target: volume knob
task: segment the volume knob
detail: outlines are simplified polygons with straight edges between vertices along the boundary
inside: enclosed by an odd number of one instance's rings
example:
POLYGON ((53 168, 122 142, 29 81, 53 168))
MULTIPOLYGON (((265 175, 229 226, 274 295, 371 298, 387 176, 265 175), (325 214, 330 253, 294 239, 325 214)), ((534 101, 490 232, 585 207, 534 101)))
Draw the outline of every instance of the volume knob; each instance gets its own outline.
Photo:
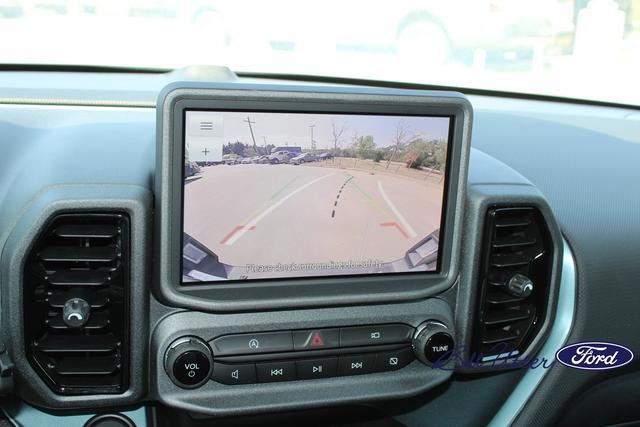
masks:
POLYGON ((171 380, 177 385, 182 388, 190 389, 199 387, 208 381, 211 375, 213 366, 213 357, 210 349, 206 342, 196 337, 184 337, 176 340, 170 345, 165 355, 165 369, 171 380))

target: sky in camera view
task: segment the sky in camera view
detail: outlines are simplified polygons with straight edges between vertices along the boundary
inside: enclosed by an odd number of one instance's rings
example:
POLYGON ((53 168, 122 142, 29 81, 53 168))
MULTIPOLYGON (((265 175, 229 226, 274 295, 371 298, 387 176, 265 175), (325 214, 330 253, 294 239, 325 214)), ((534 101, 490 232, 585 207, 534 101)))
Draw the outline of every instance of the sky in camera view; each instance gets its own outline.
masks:
POLYGON ((334 147, 333 127, 343 130, 338 142, 338 149, 351 146, 355 136, 372 136, 377 147, 387 147, 395 144, 396 132, 400 125, 406 133, 405 142, 419 138, 428 141, 435 140, 446 142, 448 135, 449 117, 415 117, 347 115, 301 114, 220 112, 187 112, 187 136, 189 160, 194 161, 214 160, 222 155, 222 145, 239 141, 249 145, 253 144, 247 119, 250 119, 257 146, 268 144, 279 146, 298 146, 304 149, 311 149, 311 134, 313 128, 313 139, 318 150, 326 150, 334 147), (202 121, 215 123, 215 128, 211 131, 200 131, 202 121), (216 136, 205 136, 208 132, 214 132, 216 136))

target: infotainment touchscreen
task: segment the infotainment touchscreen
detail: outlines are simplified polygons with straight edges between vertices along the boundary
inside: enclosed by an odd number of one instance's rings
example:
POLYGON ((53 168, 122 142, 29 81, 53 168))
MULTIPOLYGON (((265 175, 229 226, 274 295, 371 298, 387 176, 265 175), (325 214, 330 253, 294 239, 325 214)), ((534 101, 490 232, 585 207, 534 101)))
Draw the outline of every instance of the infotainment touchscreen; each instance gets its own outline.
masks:
POLYGON ((403 273, 436 273, 440 269, 438 261, 447 176, 447 157, 453 118, 448 116, 363 115, 275 112, 186 110, 184 118, 184 150, 182 238, 182 282, 205 282, 403 273))

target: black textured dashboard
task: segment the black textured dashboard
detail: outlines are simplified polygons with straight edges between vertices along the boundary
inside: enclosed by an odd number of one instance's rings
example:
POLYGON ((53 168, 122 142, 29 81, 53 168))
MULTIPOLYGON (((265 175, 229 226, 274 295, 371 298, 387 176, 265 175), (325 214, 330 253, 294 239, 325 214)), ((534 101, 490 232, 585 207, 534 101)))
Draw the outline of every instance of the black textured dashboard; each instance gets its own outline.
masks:
MULTIPOLYGON (((640 182, 640 170, 637 166, 640 155, 640 112, 620 110, 609 112, 615 116, 608 118, 598 117, 596 108, 581 107, 587 116, 576 120, 562 121, 562 114, 571 114, 571 107, 566 107, 538 113, 531 117, 514 116, 506 112, 489 111, 478 114, 472 144, 513 167, 534 183, 546 196, 575 255, 578 273, 577 304, 574 325, 568 342, 576 342, 600 339, 624 343, 637 354, 640 350, 637 332, 640 316, 636 308, 640 298, 635 284, 640 276, 640 200, 638 193, 640 182)), ((535 396, 517 420, 524 425, 542 425, 561 421, 570 424, 587 422, 591 424, 624 422, 626 414, 621 412, 618 419, 604 418, 590 419, 596 412, 586 411, 568 420, 562 420, 565 408, 577 403, 582 395, 601 381, 611 378, 611 373, 586 373, 556 365, 542 383, 535 396)), ((613 374, 632 377, 639 367, 637 358, 632 364, 613 374)))
MULTIPOLYGON (((636 110, 545 101, 533 101, 469 95, 474 111, 469 186, 500 188, 504 185, 529 187, 546 199, 575 258, 578 277, 574 323, 567 342, 603 340, 620 343, 640 355, 638 333, 640 294, 636 285, 640 272, 640 167, 640 112, 636 110)), ((24 215, 44 205, 53 192, 63 192, 71 200, 74 190, 85 196, 93 191, 109 191, 110 185, 144 193, 140 198, 149 203, 155 171, 155 99, 162 86, 177 75, 52 73, 44 80, 39 73, 0 73, 0 248, 20 248, 19 243, 7 240, 24 215)), ((603 424, 633 420, 633 393, 625 392, 638 384, 638 358, 622 369, 602 373, 573 370, 557 363, 549 371, 515 421, 519 425, 579 424, 603 424), (584 403, 607 399, 593 390, 619 376, 623 385, 607 385, 607 390, 617 397, 618 410, 603 415, 584 409, 584 403)), ((433 425, 483 425, 489 422, 524 372, 513 371, 490 375, 454 375, 452 380, 416 397, 380 404, 379 409, 408 425, 420 425, 423 420, 431 418, 433 425)), ((152 356, 176 335, 169 326, 186 329, 180 314, 152 300, 150 316, 159 326, 151 346, 151 370, 162 361, 152 356)), ((196 410, 209 404, 206 399, 196 395, 190 400, 163 381, 151 379, 149 399, 196 410)), ((242 334, 252 323, 265 321, 260 315, 240 314, 233 318, 215 320, 242 334)), ((350 397, 349 389, 337 383, 328 393, 317 391, 315 397, 339 403, 340 397, 350 397)), ((226 413, 238 413, 244 393, 226 390, 226 413)), ((277 326, 286 329, 313 327, 313 317, 299 327, 297 319, 285 311, 277 326)), ((347 315, 334 308, 321 311, 327 322, 336 328, 347 315)), ((455 295, 456 287, 441 299, 457 302, 457 310, 472 302, 455 295)), ((280 388, 281 395, 262 396, 267 402, 302 389, 293 386, 280 388)), ((409 379, 419 371, 406 371, 404 379, 407 386, 420 389, 423 385, 409 379)), ((193 328, 202 330, 213 317, 202 313, 193 328)), ((14 276, 14 271, 0 271, 4 291, 14 276)), ((7 311, 2 310, 2 330, 14 326, 7 311)), ((381 310, 380 316, 390 322, 398 320, 393 310, 381 310)), ((244 83, 286 84, 286 82, 239 78, 244 83)), ((134 219, 143 223, 142 207, 133 205, 134 219)), ((289 408, 302 408, 304 403, 293 398, 289 408)), ((144 274, 135 277, 145 293, 144 274)), ((414 317, 417 324, 421 307, 416 303, 414 317)), ((212 78, 229 78, 225 73, 214 72, 212 78)), ((371 388, 381 385, 374 379, 367 383, 371 388)), ((469 235, 466 243, 475 243, 476 237, 469 235)), ((19 292, 0 295, 3 300, 19 292)), ((133 395, 143 397, 143 387, 133 395)), ((465 336, 471 332, 463 329, 457 332, 465 336)), ((211 390, 222 390, 218 385, 211 385, 211 390)), ((3 260, 14 254, 3 252, 3 260)), ((443 320, 450 315, 442 309, 443 320)), ((428 378, 435 384, 443 380, 428 378)), ((106 404, 118 404, 117 398, 106 404)), ((33 389, 26 394, 33 398, 33 389)))

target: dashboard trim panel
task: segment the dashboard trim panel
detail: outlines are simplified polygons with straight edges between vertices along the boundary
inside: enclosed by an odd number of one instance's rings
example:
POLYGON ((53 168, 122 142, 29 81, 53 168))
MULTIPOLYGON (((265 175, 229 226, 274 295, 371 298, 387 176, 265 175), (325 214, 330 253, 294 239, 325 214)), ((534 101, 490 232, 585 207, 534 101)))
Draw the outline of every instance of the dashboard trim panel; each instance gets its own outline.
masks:
POLYGON ((147 271, 150 225, 151 193, 141 186, 129 185, 62 185, 47 187, 31 201, 9 236, 0 257, 0 267, 2 271, 2 338, 7 345, 16 367, 14 375, 20 388, 20 396, 29 402, 41 407, 58 409, 89 408, 132 404, 144 396, 147 386, 147 376, 146 372, 148 332, 146 325, 148 320, 149 293, 147 271), (43 228, 55 214, 112 211, 123 211, 129 215, 131 227, 130 250, 130 280, 129 299, 131 307, 135 307, 130 313, 129 386, 124 392, 116 394, 67 395, 56 395, 32 368, 25 353, 23 319, 23 286, 12 286, 22 283, 26 256, 43 228))
MULTIPOLYGON (((555 361, 555 354, 565 343, 573 325, 573 320, 576 308, 576 269, 575 260, 569 244, 565 240, 562 267, 562 271, 556 317, 551 329, 549 336, 537 356, 539 358, 543 357, 550 361, 555 361)), ((548 370, 540 367, 536 369, 529 369, 493 418, 489 426, 496 427, 510 425, 514 422, 523 408, 530 400, 538 386, 544 379, 548 370)))
MULTIPOLYGON (((425 365, 416 360, 399 370, 354 376, 341 376, 319 379, 235 385, 224 385, 211 380, 197 389, 185 390, 174 384, 164 372, 164 354, 175 340, 185 336, 195 336, 205 341, 229 334, 245 334, 262 330, 258 325, 269 325, 274 330, 317 329, 340 327, 345 325, 360 326, 383 324, 403 323, 415 328, 426 320, 432 320, 453 326, 453 315, 448 303, 439 298, 429 298, 425 300, 401 304, 324 308, 297 310, 219 314, 190 311, 180 311, 169 314, 157 322, 151 338, 151 378, 150 397, 170 407, 216 416, 227 416, 309 408, 336 404, 357 403, 414 396, 432 388, 451 377, 452 367, 437 369, 425 365)), ((315 350, 299 352, 301 358, 312 357, 315 350)))

